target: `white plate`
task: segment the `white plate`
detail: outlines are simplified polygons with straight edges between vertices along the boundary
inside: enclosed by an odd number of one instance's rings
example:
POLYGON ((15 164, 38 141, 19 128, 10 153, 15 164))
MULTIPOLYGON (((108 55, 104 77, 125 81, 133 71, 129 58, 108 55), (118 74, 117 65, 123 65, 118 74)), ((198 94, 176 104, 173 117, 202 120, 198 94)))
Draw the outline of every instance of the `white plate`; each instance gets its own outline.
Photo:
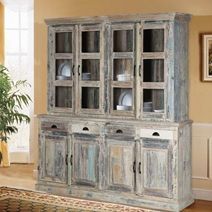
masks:
POLYGON ((117 105, 117 110, 132 110, 132 106, 127 106, 123 105, 125 106, 121 105, 117 105))
POLYGON ((159 113, 164 113, 164 109, 159 109, 161 110, 154 110, 154 112, 159 113))
POLYGON ((127 90, 123 92, 122 92, 119 98, 119 105, 128 106, 132 106, 132 91, 131 90, 127 90))
POLYGON ((71 69, 70 64, 66 61, 62 63, 61 63, 58 69, 58 72, 60 76, 64 76, 69 77, 71 76, 71 69))

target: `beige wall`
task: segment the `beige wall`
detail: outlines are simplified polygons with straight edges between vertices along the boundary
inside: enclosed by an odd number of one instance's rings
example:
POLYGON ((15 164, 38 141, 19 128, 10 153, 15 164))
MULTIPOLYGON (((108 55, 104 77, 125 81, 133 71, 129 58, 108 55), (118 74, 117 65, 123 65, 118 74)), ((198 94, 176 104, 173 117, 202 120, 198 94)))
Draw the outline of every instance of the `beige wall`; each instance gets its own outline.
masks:
POLYGON ((0 1, 0 64, 3 63, 4 55, 4 31, 3 33, 4 25, 4 11, 3 6, 0 1))
MULTIPOLYGON (((71 0, 62 0, 58 1, 50 0, 36 0, 35 3, 35 113, 37 114, 46 112, 46 102, 47 88, 46 84, 47 77, 47 73, 46 69, 47 65, 47 29, 43 19, 47 18, 60 17, 83 16, 108 15, 122 14, 141 13, 177 12, 189 13, 193 15, 190 25, 189 56, 190 92, 190 117, 194 122, 211 123, 212 121, 212 114, 211 110, 212 106, 212 83, 204 83, 200 81, 200 51, 199 34, 203 32, 212 32, 212 5, 211 0, 150 0, 71 0)), ((195 180, 194 183, 195 187, 212 189, 212 180, 208 180, 204 181, 200 180, 195 180)))

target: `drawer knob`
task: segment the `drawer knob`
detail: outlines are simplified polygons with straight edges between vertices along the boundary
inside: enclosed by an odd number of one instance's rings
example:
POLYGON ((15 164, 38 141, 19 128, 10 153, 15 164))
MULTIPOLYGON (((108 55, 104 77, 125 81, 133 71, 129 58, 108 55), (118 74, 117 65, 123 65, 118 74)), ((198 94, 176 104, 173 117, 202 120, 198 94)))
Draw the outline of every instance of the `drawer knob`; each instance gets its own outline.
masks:
POLYGON ((121 134, 124 132, 120 129, 119 128, 116 132, 116 133, 121 134))
POLYGON ((57 126, 56 125, 52 125, 51 128, 53 129, 57 129, 57 126))
POLYGON ((83 131, 89 131, 89 128, 85 127, 84 126, 83 131))
POLYGON ((157 132, 155 132, 151 135, 154 136, 159 136, 161 135, 157 132))

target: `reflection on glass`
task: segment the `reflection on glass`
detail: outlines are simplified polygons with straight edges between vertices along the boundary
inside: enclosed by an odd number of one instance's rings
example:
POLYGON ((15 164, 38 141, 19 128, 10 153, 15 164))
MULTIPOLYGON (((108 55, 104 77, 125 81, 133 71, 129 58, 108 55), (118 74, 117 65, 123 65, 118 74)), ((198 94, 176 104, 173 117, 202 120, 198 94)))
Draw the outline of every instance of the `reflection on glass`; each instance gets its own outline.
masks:
POLYGON ((113 34, 113 51, 116 52, 133 52, 133 30, 115 30, 113 34))
POLYGON ((72 76, 72 60, 70 59, 57 59, 56 62, 56 80, 71 80, 72 76))
POLYGON ((113 80, 116 81, 130 81, 132 79, 133 67, 133 60, 131 59, 114 59, 113 66, 113 80))
POLYGON ((55 92, 55 106, 58 107, 62 107, 71 108, 72 106, 72 88, 70 87, 61 86, 57 86, 55 92))
POLYGON ((98 109, 99 107, 99 88, 95 87, 82 87, 82 100, 81 102, 82 108, 89 109, 98 109))
POLYGON ((132 96, 132 89, 124 88, 114 88, 113 91, 113 109, 116 110, 124 110, 128 111, 132 110, 133 101, 132 96))
POLYGON ((83 80, 87 81, 85 80, 99 81, 100 79, 100 63, 99 59, 83 59, 82 62, 82 80, 83 80))
POLYGON ((88 52, 90 53, 95 52, 99 52, 100 50, 100 32, 98 31, 86 31, 82 32, 82 52, 88 52))
POLYGON ((164 113, 164 90, 162 89, 144 89, 143 92, 143 111, 146 112, 153 112, 164 113))
POLYGON ((163 52, 164 50, 164 29, 145 29, 143 32, 143 52, 163 52))
POLYGON ((143 81, 146 82, 164 82, 164 60, 162 59, 144 59, 143 62, 143 81))
POLYGON ((56 33, 56 53, 72 53, 72 33, 70 32, 60 32, 56 33))

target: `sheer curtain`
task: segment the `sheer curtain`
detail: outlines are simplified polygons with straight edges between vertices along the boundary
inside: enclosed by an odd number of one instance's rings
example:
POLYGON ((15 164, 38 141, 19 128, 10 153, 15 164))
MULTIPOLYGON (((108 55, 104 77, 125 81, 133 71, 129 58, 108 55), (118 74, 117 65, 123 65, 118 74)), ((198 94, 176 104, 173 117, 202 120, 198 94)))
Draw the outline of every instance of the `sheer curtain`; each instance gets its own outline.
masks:
MULTIPOLYGON (((33 46, 34 41, 33 34, 33 29, 34 25, 33 16, 33 0, 2 0, 5 8, 5 20, 4 24, 5 36, 5 59, 4 63, 6 67, 10 70, 10 73, 14 81, 21 80, 27 80, 31 84, 31 88, 25 88, 27 89, 23 92, 27 92, 33 100, 33 90, 34 64, 33 57, 34 59, 33 51, 34 53, 33 46)), ((8 143, 9 144, 10 160, 12 162, 18 162, 25 163, 30 162, 30 146, 31 142, 30 129, 30 125, 28 124, 17 125, 19 132, 16 134, 12 135, 8 143)), ((31 103, 30 107, 24 108, 23 112, 31 117, 32 117, 33 113, 33 104, 31 103)))

